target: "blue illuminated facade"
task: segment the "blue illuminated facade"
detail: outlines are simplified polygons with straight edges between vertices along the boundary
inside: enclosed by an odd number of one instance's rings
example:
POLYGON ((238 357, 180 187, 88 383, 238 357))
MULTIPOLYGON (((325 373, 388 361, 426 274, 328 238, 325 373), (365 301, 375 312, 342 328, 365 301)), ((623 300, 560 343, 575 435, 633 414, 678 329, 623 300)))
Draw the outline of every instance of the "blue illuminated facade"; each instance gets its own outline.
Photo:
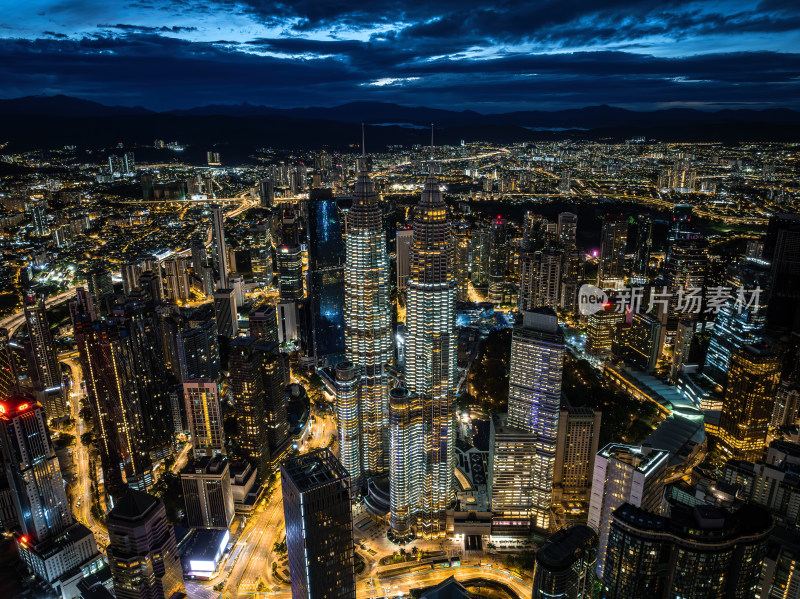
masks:
POLYGON ((308 270, 312 329, 310 349, 318 366, 334 365, 343 359, 345 350, 344 295, 344 277, 345 249, 340 212, 336 201, 329 189, 312 190, 308 211, 308 234, 309 238, 308 261, 308 270))

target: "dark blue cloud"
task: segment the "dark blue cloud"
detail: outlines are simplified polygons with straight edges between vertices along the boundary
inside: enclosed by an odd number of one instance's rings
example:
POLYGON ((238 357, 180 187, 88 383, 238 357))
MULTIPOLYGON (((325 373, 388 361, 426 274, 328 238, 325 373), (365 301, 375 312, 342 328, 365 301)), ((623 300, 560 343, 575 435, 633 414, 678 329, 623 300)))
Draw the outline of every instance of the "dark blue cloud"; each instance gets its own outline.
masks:
POLYGON ((800 106, 800 4, 778 0, 689 2, 684 0, 541 0, 524 2, 491 0, 470 7, 461 0, 436 0, 415 4, 399 0, 332 0, 324 3, 317 0, 142 0, 119 8, 112 19, 98 17, 82 28, 63 23, 90 19, 91 7, 76 0, 55 4, 41 16, 49 22, 34 35, 22 35, 0 22, 0 94, 9 97, 35 93, 65 93, 99 101, 167 108, 213 103, 249 103, 282 106, 325 105, 365 99, 493 111, 530 108, 556 108, 604 103, 646 108, 658 105, 725 106, 800 106), (239 29, 224 26, 228 18, 245 24, 239 29))

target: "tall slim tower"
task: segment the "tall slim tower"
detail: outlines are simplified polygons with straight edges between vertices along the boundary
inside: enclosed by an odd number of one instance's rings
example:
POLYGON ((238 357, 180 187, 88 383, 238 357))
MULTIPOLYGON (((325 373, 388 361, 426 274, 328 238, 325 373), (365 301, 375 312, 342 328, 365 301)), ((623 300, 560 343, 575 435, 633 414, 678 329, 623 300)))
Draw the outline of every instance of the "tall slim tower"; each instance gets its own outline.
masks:
POLYGON ((45 406, 48 418, 56 418, 66 415, 66 404, 61 387, 62 383, 61 373, 56 351, 55 342, 51 332, 46 312, 44 298, 26 297, 24 311, 32 350, 36 381, 44 390, 48 390, 48 405, 45 406))
POLYGON ((281 475, 288 559, 293 599, 356 599, 356 589, 350 476, 330 450, 325 448, 289 458, 281 464, 281 475))
POLYGON ((531 494, 532 502, 531 511, 532 525, 539 529, 548 530, 550 522, 550 510, 557 445, 557 438, 561 399, 561 388, 564 354, 564 338, 553 310, 547 307, 524 313, 522 325, 514 329, 512 340, 508 411, 508 425, 536 435, 536 458, 534 462, 535 472, 531 494))
POLYGON ((456 280, 451 270, 452 260, 452 247, 446 209, 437 179, 431 175, 426 181, 413 223, 413 239, 410 255, 411 268, 408 289, 406 364, 406 383, 409 390, 423 397, 425 440, 425 464, 422 499, 422 531, 425 536, 443 536, 446 531, 446 510, 452 499, 455 458, 455 432, 454 425, 457 347, 455 303, 456 299, 456 280))
POLYGON ((390 522, 393 535, 399 540, 413 538, 420 502, 423 466, 423 414, 421 398, 404 387, 396 387, 390 391, 389 419, 391 459, 390 468, 390 522))
POLYGON ((214 252, 213 255, 214 265, 217 270, 219 287, 226 290, 229 286, 228 257, 225 239, 224 224, 224 215, 222 206, 216 204, 212 209, 212 240, 214 252))
POLYGON ((22 533, 29 536, 37 543, 59 534, 72 524, 72 518, 57 457, 51 441, 43 410, 32 398, 16 396, 3 399, 0 403, 0 452, 12 491, 12 496, 22 533))
POLYGON ((600 257, 598 269, 598 287, 621 287, 624 276, 625 255, 628 229, 628 220, 621 216, 613 217, 608 215, 602 224, 600 257))
POLYGON ((362 452, 363 468, 366 474, 376 474, 388 471, 388 378, 387 367, 392 355, 392 335, 390 309, 390 272, 385 233, 382 222, 382 212, 371 180, 363 163, 356 183, 352 206, 347 216, 346 227, 345 297, 344 310, 346 358, 361 371, 361 392, 362 452))
POLYGON ((194 379, 185 381, 183 385, 187 413, 192 440, 194 456, 197 458, 205 456, 214 456, 226 453, 224 443, 223 424, 216 382, 209 379, 194 379))

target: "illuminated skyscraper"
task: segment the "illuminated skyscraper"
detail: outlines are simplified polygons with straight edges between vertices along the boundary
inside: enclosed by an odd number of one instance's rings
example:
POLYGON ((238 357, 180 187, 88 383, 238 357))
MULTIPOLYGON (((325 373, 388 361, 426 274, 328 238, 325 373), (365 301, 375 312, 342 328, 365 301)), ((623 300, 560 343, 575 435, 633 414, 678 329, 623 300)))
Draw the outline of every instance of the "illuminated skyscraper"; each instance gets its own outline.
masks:
POLYGON ((214 304, 216 320, 216 324, 218 335, 230 338, 236 337, 238 330, 238 319, 237 306, 234 289, 224 288, 218 288, 214 293, 214 304))
POLYGON ((225 239, 224 222, 224 214, 222 206, 215 204, 212 208, 212 240, 214 268, 217 272, 218 288, 227 289, 229 285, 228 251, 225 239))
POLYGON ((523 325, 515 327, 512 338, 508 410, 508 425, 536 435, 536 455, 532 491, 532 525, 546 531, 550 523, 550 512, 556 452, 558 425, 561 402, 561 389, 564 354, 564 339, 555 314, 552 309, 543 308, 523 313, 523 325))
POLYGON ((216 382, 209 379, 196 379, 184 382, 183 387, 186 404, 186 409, 195 457, 212 456, 226 453, 224 443, 223 424, 216 382))
POLYGON ((413 538, 421 504, 421 496, 424 467, 424 448, 423 413, 421 397, 402 387, 391 389, 389 401, 390 461, 390 523, 392 532, 397 540, 413 538))
POLYGON ((335 388, 336 392, 336 412, 338 428, 339 452, 339 458, 343 466, 350 475, 353 486, 357 489, 361 486, 363 469, 362 453, 363 449, 361 415, 362 404, 360 400, 361 390, 361 381, 360 370, 351 362, 344 361, 338 364, 336 368, 335 388))
POLYGON ((469 301, 470 268, 472 237, 472 232, 467 223, 460 223, 457 228, 454 235, 455 253, 455 273, 457 284, 457 300, 461 302, 469 301))
POLYGON ((69 527, 73 522, 56 453, 51 441, 43 410, 33 398, 13 396, 0 400, 0 447, 5 470, 12 490, 12 496, 22 534, 30 536, 36 544, 57 535, 69 527))
POLYGON ((730 511, 717 506, 677 504, 671 507, 669 517, 660 516, 626 502, 613 512, 605 553, 605 563, 600 596, 607 599, 646 599, 658 597, 683 598, 720 597, 735 599, 768 596, 760 593, 763 562, 773 525, 772 519, 766 510, 756 505, 746 504, 730 511))
POLYGON ((47 392, 47 402, 45 406, 47 418, 59 418, 67 414, 66 402, 62 388, 62 377, 54 339, 50 327, 46 312, 44 298, 26 297, 24 301, 24 311, 32 350, 35 382, 42 389, 47 392))
POLYGON ((670 454, 668 451, 618 444, 609 444, 599 451, 595 459, 588 520, 588 524, 599 536, 597 568, 598 577, 602 578, 609 532, 614 511, 626 502, 654 513, 660 512, 666 469, 670 454))
POLYGON ((539 307, 550 307, 554 309, 558 307, 560 303, 561 272, 563 259, 563 251, 555 248, 547 248, 542 251, 533 251, 524 253, 520 258, 520 278, 519 307, 523 312, 539 307))
POLYGON ((327 447, 290 458, 281 463, 281 475, 286 534, 286 542, 291 583, 292 599, 356 599, 355 559, 350 475, 327 447))
POLYGON ((302 252, 299 244, 288 244, 284 243, 276 248, 276 257, 280 298, 281 302, 297 301, 304 298, 302 268, 302 252))
POLYGON ((334 365, 345 356, 345 328, 343 307, 345 303, 345 285, 344 281, 345 245, 342 234, 342 224, 338 204, 329 189, 316 189, 311 191, 308 207, 308 287, 311 317, 310 352, 318 366, 334 365))
POLYGON ((422 498, 422 531, 425 536, 443 536, 446 531, 446 510, 453 498, 453 484, 455 461, 455 432, 454 425, 457 346, 455 303, 456 297, 456 283, 452 271, 452 246, 446 208, 437 180, 431 175, 426 181, 413 223, 413 240, 410 256, 411 267, 408 292, 406 358, 406 383, 409 390, 423 397, 425 436, 425 468, 422 498))
POLYGON ((761 340, 761 330, 766 323, 769 282, 769 267, 759 262, 747 260, 729 268, 727 283, 733 293, 717 312, 702 373, 714 383, 725 387, 732 354, 744 345, 755 343, 761 340), (753 304, 747 306, 737 303, 738 289, 743 288, 748 294, 758 287, 763 290, 753 304))
POLYGON ((189 279, 186 260, 178 258, 163 261, 166 273, 166 277, 167 297, 171 302, 175 303, 189 299, 190 295, 189 279))
POLYGON ((190 460, 186 466, 181 470, 180 477, 186 509, 186 519, 188 526, 193 527, 226 529, 230 527, 234 516, 234 503, 231 487, 231 479, 229 465, 225 458, 217 456, 190 460))
POLYGON ((176 599, 186 596, 180 559, 173 529, 168 523, 165 507, 161 499, 139 491, 130 490, 121 498, 107 516, 106 523, 108 528, 109 544, 107 552, 114 585, 114 595, 119 599, 176 599))
POLYGON ((346 260, 344 270, 344 315, 346 359, 359 370, 360 378, 363 471, 368 475, 388 472, 389 433, 388 428, 388 365, 392 357, 392 336, 390 306, 390 274, 385 232, 382 223, 382 212, 369 175, 363 170, 358 177, 353 195, 353 202, 346 219, 346 260))
POLYGON ((278 333, 276 307, 263 303, 251 309, 249 316, 249 336, 261 339, 271 342, 278 342, 278 333))
POLYGON ((537 551, 533 581, 533 599, 591 599, 594 588, 594 572, 597 555, 597 536, 589 527, 579 524, 559 531, 547 539, 542 547, 537 551))
POLYGON ((507 229, 507 221, 502 218, 498 217, 492 220, 490 232, 489 265, 489 287, 488 291, 489 301, 496 305, 503 304, 505 297, 505 290, 506 272, 508 264, 509 252, 507 229))
POLYGON ((724 457, 730 459, 756 461, 762 457, 766 444, 767 433, 777 392, 781 369, 781 361, 768 346, 760 344, 753 344, 744 346, 732 355, 728 375, 719 429, 721 451, 724 457))
POLYGON ((397 285, 398 291, 405 291, 407 288, 410 269, 410 247, 412 242, 413 232, 411 229, 401 229, 396 232, 396 257, 397 285))
POLYGON ((628 228, 628 219, 622 216, 613 216, 607 215, 603 222, 601 234, 601 246, 598 270, 598 286, 604 288, 608 287, 615 288, 622 286, 624 275, 625 256, 628 228))
POLYGON ((492 523, 492 533, 503 536, 516 535, 524 536, 530 534, 531 522, 535 520, 534 507, 535 482, 534 478, 537 472, 537 457, 536 434, 507 424, 507 415, 494 413, 490 426, 489 465, 489 491, 493 516, 492 523))
POLYGON ((142 409, 136 379, 137 373, 126 346, 129 342, 127 331, 116 323, 98 320, 91 297, 84 289, 78 288, 75 302, 70 306, 76 342, 99 445, 106 492, 115 499, 124 495, 126 485, 143 491, 152 484, 152 465, 148 450, 142 409))

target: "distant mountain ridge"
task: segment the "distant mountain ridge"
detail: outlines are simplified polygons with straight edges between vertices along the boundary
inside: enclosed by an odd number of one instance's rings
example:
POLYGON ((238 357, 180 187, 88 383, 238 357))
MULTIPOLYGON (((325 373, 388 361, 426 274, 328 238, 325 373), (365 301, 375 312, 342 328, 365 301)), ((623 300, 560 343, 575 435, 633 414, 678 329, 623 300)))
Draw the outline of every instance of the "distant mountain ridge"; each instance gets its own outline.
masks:
POLYGON ((142 107, 111 106, 63 95, 51 96, 31 96, 0 101, 0 116, 51 116, 67 118, 124 115, 219 116, 240 117, 268 117, 281 116, 298 119, 315 119, 354 123, 406 123, 423 126, 449 127, 475 125, 513 125, 530 128, 568 128, 587 129, 622 126, 661 126, 673 123, 751 123, 800 124, 800 111, 785 108, 757 109, 725 109, 717 111, 704 111, 687 108, 674 108, 649 111, 636 111, 604 105, 554 111, 534 110, 484 114, 469 110, 457 111, 417 106, 407 106, 391 103, 358 101, 330 107, 313 107, 285 109, 253 104, 219 104, 159 112, 142 107))
POLYGON ((189 147, 180 157, 190 163, 203 164, 209 148, 220 150, 227 164, 250 163, 259 148, 296 149, 321 148, 350 152, 361 145, 360 122, 375 126, 369 128, 367 146, 376 151, 391 145, 429 144, 430 135, 426 130, 435 123, 437 144, 450 145, 466 142, 506 143, 561 140, 617 142, 639 137, 666 142, 800 142, 800 111, 786 109, 702 111, 680 108, 641 112, 606 105, 556 111, 523 111, 489 114, 374 102, 353 102, 337 106, 282 109, 248 104, 203 106, 191 109, 160 112, 141 107, 109 106, 60 94, 0 100, 0 145, 8 141, 7 152, 49 149, 72 145, 88 148, 139 147, 152 147, 154 139, 177 140, 189 147))

